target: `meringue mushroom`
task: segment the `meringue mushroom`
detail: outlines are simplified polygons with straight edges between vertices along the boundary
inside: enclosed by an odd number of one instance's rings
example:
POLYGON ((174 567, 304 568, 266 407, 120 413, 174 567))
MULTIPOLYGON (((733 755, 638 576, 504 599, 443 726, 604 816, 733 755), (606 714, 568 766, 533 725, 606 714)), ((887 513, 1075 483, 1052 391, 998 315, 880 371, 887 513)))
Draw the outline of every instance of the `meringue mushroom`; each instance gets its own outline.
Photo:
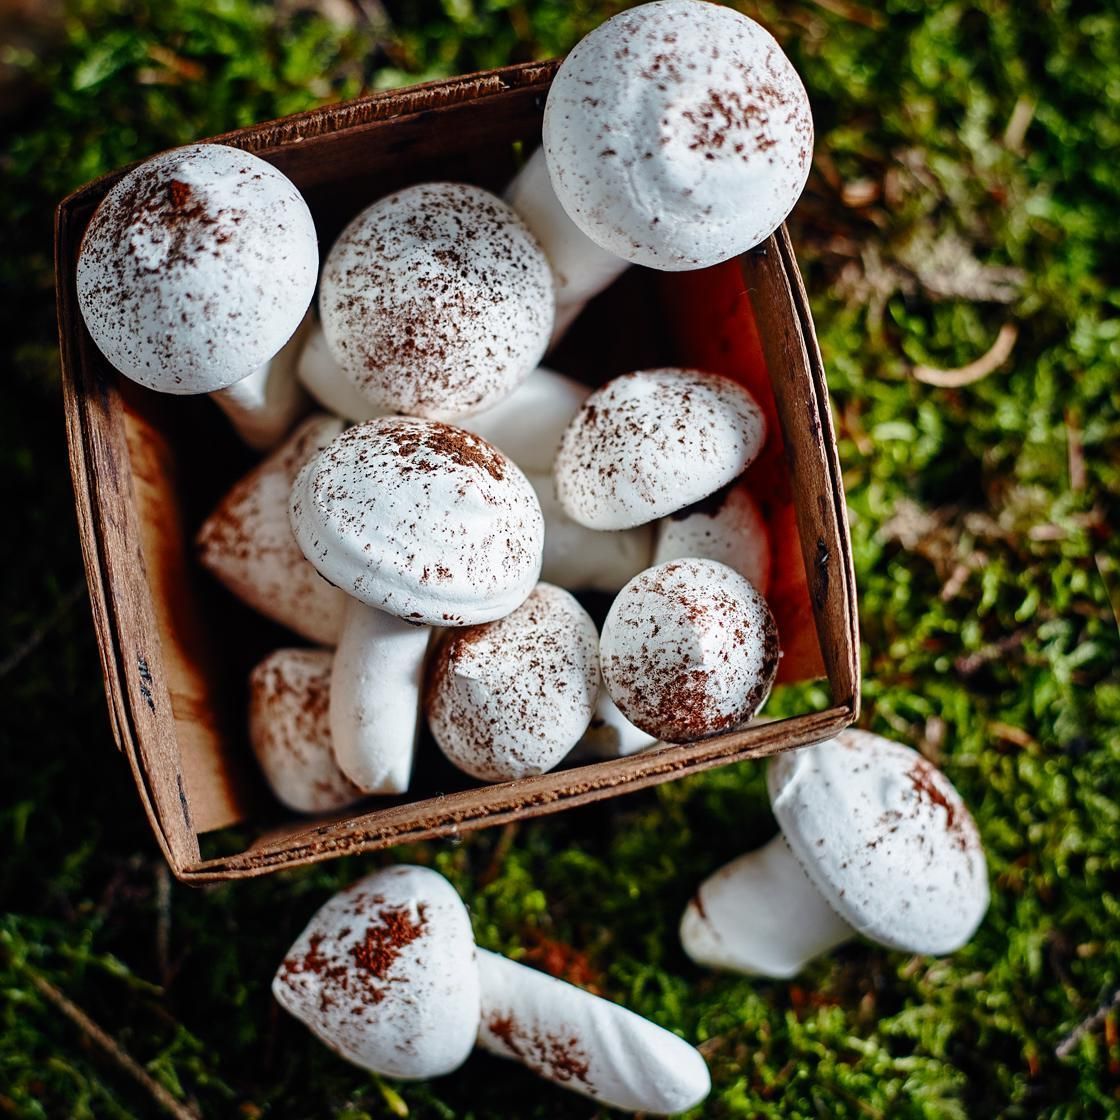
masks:
POLYGON ((460 769, 487 782, 514 779, 547 772, 563 759, 586 730, 594 710, 599 684, 596 627, 588 614, 567 591, 541 582, 518 608, 501 620, 447 634, 433 656, 427 685, 425 707, 431 732, 445 755, 460 769))
POLYGON ((644 525, 625 530, 605 531, 590 529, 571 519, 558 502, 552 476, 531 474, 527 477, 538 497, 545 525, 541 578, 570 590, 590 590, 616 592, 636 574, 650 566, 653 549, 653 525, 644 525))
POLYGON ((629 262, 669 271, 704 268, 741 254, 766 239, 782 223, 800 195, 809 172, 813 143, 812 116, 803 83, 773 37, 755 21, 729 8, 696 0, 659 0, 616 15, 591 32, 567 56, 553 80, 546 104, 542 138, 551 184, 567 215, 594 243, 629 262))
POLYGON ((624 1008, 563 981, 493 953, 477 949, 481 994, 481 1024, 477 1045, 500 1057, 516 1059, 543 1077, 610 1107, 657 1115, 675 1114, 698 1105, 710 1092, 710 1076, 702 1054, 679 1037, 624 1008))
POLYGON ((768 844, 731 862, 704 882, 681 918, 681 939, 687 954, 699 963, 778 979, 794 976, 812 959, 857 934, 904 952, 942 955, 964 946, 983 919, 990 899, 986 863, 976 826, 962 800, 947 778, 914 750, 871 733, 850 729, 827 742, 775 756, 767 776, 772 806, 782 832, 768 844))
POLYGON ((365 793, 398 793, 407 791, 419 732, 420 694, 424 661, 431 632, 429 627, 416 626, 351 598, 348 605, 330 680, 329 719, 334 755, 341 772, 365 793))
POLYGON ((697 558, 716 560, 733 568, 746 578, 764 597, 769 587, 771 561, 770 533, 758 504, 744 482, 740 481, 700 502, 672 514, 658 523, 651 565, 655 565, 672 559, 697 558))
POLYGON ((324 813, 343 808, 358 800, 363 792, 345 777, 334 758, 328 719, 328 700, 333 655, 330 650, 308 649, 277 649, 255 667, 250 676, 249 732, 251 745, 262 770, 277 799, 299 813, 324 813))
POLYGON ((779 652, 776 625, 765 601, 746 579, 729 567, 711 560, 687 559, 667 562, 639 574, 618 594, 603 625, 599 646, 603 681, 622 713, 640 729, 668 742, 688 742, 737 728, 755 714, 768 694, 777 671, 779 652))
POLYGON ((544 526, 537 498, 524 474, 499 451, 479 437, 436 421, 402 417, 382 417, 348 429, 302 469, 291 490, 290 519, 299 546, 323 577, 360 601, 411 622, 442 626, 471 625, 503 617, 523 602, 535 585, 540 568, 544 526))
POLYGON ((658 519, 705 498, 740 475, 760 452, 766 437, 766 422, 760 407, 748 391, 727 377, 685 369, 662 369, 630 373, 616 378, 591 394, 563 436, 554 467, 557 498, 570 517, 587 527, 601 530, 630 528, 658 519))
POLYGON ((292 484, 299 470, 342 432, 342 421, 319 413, 307 419, 284 444, 233 487, 203 524, 196 538, 200 563, 232 592, 262 614, 317 644, 332 645, 338 640, 346 595, 323 579, 303 555, 293 535, 287 512, 292 484))
POLYGON ((171 394, 208 393, 238 383, 276 355, 300 325, 313 295, 318 269, 317 239, 311 213, 297 188, 274 167, 250 153, 219 144, 196 144, 159 154, 126 174, 101 201, 84 235, 77 264, 77 293, 82 316, 98 349, 120 373, 146 387, 171 394))
POLYGON ((352 221, 331 249, 324 268, 319 300, 323 328, 330 351, 361 393, 374 405, 389 411, 447 420, 486 409, 515 388, 536 367, 547 346, 553 319, 553 284, 548 262, 536 240, 508 204, 483 189, 466 184, 437 182, 414 185, 377 201, 352 221))
POLYGON ((291 948, 273 979, 272 990, 277 1002, 346 1060, 384 1076, 423 1080, 449 1073, 463 1063, 474 1045, 480 1022, 479 980, 473 936, 467 910, 450 884, 439 874, 423 867, 400 865, 371 874, 323 905, 291 948))

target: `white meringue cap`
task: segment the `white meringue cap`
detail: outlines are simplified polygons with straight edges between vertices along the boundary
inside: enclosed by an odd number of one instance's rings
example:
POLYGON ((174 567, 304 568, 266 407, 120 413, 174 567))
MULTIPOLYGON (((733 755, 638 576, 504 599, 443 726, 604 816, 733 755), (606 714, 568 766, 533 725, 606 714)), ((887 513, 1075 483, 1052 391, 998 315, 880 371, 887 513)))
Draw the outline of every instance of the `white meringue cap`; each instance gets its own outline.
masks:
POLYGON ((197 394, 221 389, 246 377, 279 352, 298 327, 312 299, 318 270, 318 248, 314 223, 302 194, 279 170, 253 154, 220 144, 195 144, 159 154, 126 174, 101 201, 83 238, 77 265, 77 294, 82 315, 96 345, 118 371, 145 387, 173 394, 197 394))
POLYGON ((655 546, 651 566, 673 559, 696 558, 716 560, 733 568, 746 578, 759 593, 765 596, 769 587, 771 567, 771 543, 770 532, 758 503, 745 482, 740 482, 662 520, 657 525, 655 546))
POLYGON ((679 1037, 619 1005, 509 959, 481 949, 477 951, 482 1013, 478 1046, 498 1056, 516 1059, 543 1077, 611 1107, 654 1115, 673 1115, 700 1104, 711 1090, 710 1074, 701 1053, 679 1037))
POLYGON ((697 0, 658 0, 618 14, 595 29, 570 52, 554 78, 546 104, 543 139, 552 186, 571 219, 596 243, 630 262, 668 271, 702 268, 736 256, 764 240, 780 225, 802 192, 812 159, 813 123, 803 83, 773 37, 756 22, 730 8, 697 0))
POLYGON ((563 759, 586 730, 594 710, 599 687, 597 630, 588 613, 568 591, 541 582, 515 611, 494 622, 448 633, 434 652, 427 685, 425 706, 430 729, 441 750, 457 767, 483 780, 496 781, 521 778, 549 771, 563 759))
POLYGON ((371 874, 325 902, 290 949, 271 983, 276 1001, 346 1060, 385 1076, 424 1080, 449 1073, 462 1064, 475 1044, 480 1018, 479 980, 472 929, 465 906, 447 880, 433 870, 401 864, 371 874))
POLYGON ((604 530, 629 528, 664 517, 699 501, 738 477, 757 456, 766 438, 766 420, 754 397, 738 383, 716 374, 672 368, 634 372, 617 377, 592 393, 565 432, 554 467, 557 498, 570 517, 589 528, 604 530))
POLYGON ((431 181, 410 186, 375 202, 351 222, 332 247, 324 267, 319 299, 323 331, 332 354, 360 392, 375 405, 389 411, 446 420, 489 408, 523 381, 542 359, 552 330, 554 299, 552 274, 542 248, 515 212, 501 199, 474 185, 431 181))
POLYGON ((290 510, 293 532, 305 555, 326 579, 361 601, 412 622, 441 626, 471 625, 503 617, 523 602, 534 586, 540 571, 544 526, 539 504, 527 478, 506 456, 479 437, 439 422, 405 417, 384 417, 347 429, 301 471, 292 488, 290 510))
POLYGON ((945 776, 914 750, 869 732, 851 729, 827 742, 778 755, 770 763, 768 782, 774 812, 791 849, 821 894, 856 931, 885 945, 911 952, 942 954, 958 949, 972 936, 988 908, 989 894, 986 861, 976 826, 963 801, 945 776))

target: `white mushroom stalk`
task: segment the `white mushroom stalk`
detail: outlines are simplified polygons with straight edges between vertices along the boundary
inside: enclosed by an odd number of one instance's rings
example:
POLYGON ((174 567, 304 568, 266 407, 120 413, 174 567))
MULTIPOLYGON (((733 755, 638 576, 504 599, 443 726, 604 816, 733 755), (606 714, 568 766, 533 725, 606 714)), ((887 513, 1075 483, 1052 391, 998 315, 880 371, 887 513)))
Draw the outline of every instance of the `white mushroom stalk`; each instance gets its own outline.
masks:
POLYGON ((421 688, 425 656, 431 633, 430 627, 414 625, 350 598, 330 678, 329 723, 334 755, 340 771, 364 793, 392 794, 407 791, 419 733, 421 688))
POLYGON ((596 28, 569 53, 552 82, 544 116, 541 154, 534 155, 506 192, 508 198, 540 240, 557 276, 557 334, 595 292, 608 285, 629 262, 668 271, 704 268, 746 251, 764 240, 781 224, 802 192, 812 159, 813 127, 807 95, 796 72, 771 35, 757 23, 727 7, 698 0, 660 0, 621 13, 596 28))
POLYGON ((710 1092, 710 1076, 702 1054, 678 1037, 626 1009, 565 982, 491 952, 477 950, 481 998, 481 1023, 477 1045, 493 1054, 517 1060, 541 1076, 609 1107, 655 1115, 676 1114, 698 1105, 710 1092))
POLYGON ((568 757, 568 762, 581 762, 590 759, 608 759, 625 757, 645 751, 658 743, 658 739, 634 725, 621 713, 604 684, 600 689, 595 711, 586 732, 568 757))
POLYGON ((219 144, 200 144, 161 153, 125 175, 101 201, 84 236, 76 268, 79 307, 95 344, 119 373, 148 388, 171 394, 209 393, 236 384, 273 359, 298 328, 312 298, 319 266, 315 227, 305 200, 290 180, 265 161, 249 153, 219 144))
POLYGON ((772 805, 783 834, 761 849, 738 858, 703 883, 682 917, 681 936, 685 951, 699 963, 783 979, 797 974, 811 959, 856 934, 905 952, 941 955, 956 950, 969 940, 986 912, 989 896, 986 863, 976 827, 959 795, 946 778, 914 750, 866 732, 850 729, 829 742, 783 754, 772 761, 768 776, 772 805))
POLYGON ((569 517, 556 497, 552 475, 529 474, 529 480, 539 500, 545 523, 544 547, 541 574, 543 579, 568 589, 617 592, 635 575, 650 566, 653 549, 653 525, 647 524, 628 529, 609 531, 590 529, 569 517))
POLYGON ((340 419, 320 414, 307 419, 284 444, 235 485, 206 520, 196 536, 200 563, 231 591, 255 610, 319 645, 334 645, 338 638, 346 595, 322 577, 303 555, 292 532, 288 511, 292 483, 300 470, 341 433, 343 425, 340 419))
POLYGON ((276 355, 244 378, 228 387, 214 392, 210 397, 222 410, 244 442, 254 450, 265 451, 272 449, 291 429, 299 418, 309 410, 311 402, 296 375, 296 366, 308 335, 312 320, 309 314, 292 337, 276 355))
POLYGON ((505 198, 539 240, 552 268, 555 285, 555 319, 551 340, 554 344, 566 331, 590 299, 609 286, 630 264, 627 260, 600 246, 583 232, 568 215, 553 189, 543 148, 537 148, 507 189, 505 198))

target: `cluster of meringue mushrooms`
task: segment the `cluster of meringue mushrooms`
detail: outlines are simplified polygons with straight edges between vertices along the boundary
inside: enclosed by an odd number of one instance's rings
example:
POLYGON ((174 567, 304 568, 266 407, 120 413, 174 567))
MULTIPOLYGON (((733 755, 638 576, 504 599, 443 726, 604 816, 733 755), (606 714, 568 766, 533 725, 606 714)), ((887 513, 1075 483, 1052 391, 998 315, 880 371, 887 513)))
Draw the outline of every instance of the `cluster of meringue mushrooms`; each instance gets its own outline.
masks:
MULTIPOLYGON (((688 742, 737 728, 754 718, 771 689, 779 659, 776 625, 765 601, 771 556, 766 524, 743 476, 767 439, 764 414, 745 388, 712 372, 675 368, 632 371, 593 390, 539 364, 582 307, 631 263, 668 271, 704 268, 751 249, 778 228, 801 192, 811 163, 812 123, 803 84, 771 36, 750 18, 703 0, 660 0, 615 16, 579 43, 558 70, 546 102, 542 142, 501 198, 470 184, 428 181, 385 196, 357 215, 332 246, 320 277, 315 223, 298 189, 267 161, 218 143, 164 152, 127 173, 105 196, 84 236, 77 268, 78 301, 93 341, 117 371, 154 391, 212 395, 250 445, 270 454, 224 498, 197 536, 202 564, 243 601, 314 644, 274 651, 250 675, 250 741, 277 799, 300 813, 337 812, 364 796, 406 792, 423 721, 450 762, 481 781, 519 780, 573 760, 631 754, 661 741, 688 742), (601 631, 572 592, 613 594, 601 631), (318 322, 308 310, 318 285, 318 322)), ((423 1078, 451 1070, 477 1042, 616 1107, 663 1113, 691 1107, 709 1088, 702 1058, 677 1038, 618 1007, 474 947, 463 905, 434 873, 400 867, 371 877, 323 908, 280 969, 277 998, 345 1056, 384 1074, 423 1078)), ((891 828, 875 845, 891 852, 937 840, 906 821, 945 808, 958 856, 930 863, 936 884, 986 881, 970 817, 941 776, 857 789, 843 827, 821 822, 790 792, 829 784, 851 759, 832 744, 776 763, 771 785, 786 839, 727 868, 701 889, 681 926, 687 952, 706 963, 780 976, 853 929, 896 945, 921 938, 885 931, 861 890, 831 888, 832 862, 847 869, 870 828, 852 820, 885 797, 891 828)), ((959 921, 921 944, 943 952, 983 910, 959 904, 959 921)), ((929 905, 954 891, 929 890, 929 905)))

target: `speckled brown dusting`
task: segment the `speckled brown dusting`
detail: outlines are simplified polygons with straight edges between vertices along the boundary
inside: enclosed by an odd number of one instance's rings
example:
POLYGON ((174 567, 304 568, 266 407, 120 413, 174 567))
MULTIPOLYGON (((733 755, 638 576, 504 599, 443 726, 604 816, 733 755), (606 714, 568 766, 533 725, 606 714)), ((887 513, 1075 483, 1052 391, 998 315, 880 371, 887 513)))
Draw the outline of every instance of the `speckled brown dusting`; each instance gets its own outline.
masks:
POLYGON ((254 155, 222 145, 206 143, 160 154, 125 175, 102 200, 84 235, 76 268, 79 306, 94 342, 113 366, 145 387, 176 394, 211 392, 236 383, 273 357, 295 332, 309 305, 319 265, 314 223, 302 197, 288 178, 254 155))
POLYGON ((689 742, 733 729, 751 718, 767 696, 776 674, 780 654, 776 625, 766 603, 746 579, 727 566, 714 561, 689 559, 665 562, 638 575, 616 598, 600 635, 603 679, 614 702, 628 719, 646 733, 668 742, 689 742))
POLYGON ((333 247, 324 268, 320 302, 325 338, 333 355, 361 393, 375 405, 411 415, 447 419, 485 409, 513 390, 536 367, 547 345, 553 318, 552 273, 538 243, 514 212, 501 199, 477 187, 455 183, 423 183, 381 199, 352 222, 333 247))

